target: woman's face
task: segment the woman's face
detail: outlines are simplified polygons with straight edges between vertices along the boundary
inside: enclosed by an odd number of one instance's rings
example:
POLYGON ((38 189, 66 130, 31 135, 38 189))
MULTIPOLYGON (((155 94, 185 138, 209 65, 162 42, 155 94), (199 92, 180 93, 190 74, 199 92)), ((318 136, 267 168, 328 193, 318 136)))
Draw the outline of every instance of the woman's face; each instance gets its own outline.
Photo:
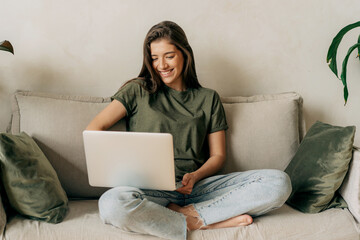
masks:
POLYGON ((183 55, 181 51, 177 49, 177 47, 169 42, 167 39, 161 39, 151 42, 150 47, 152 61, 152 66, 154 69, 160 76, 162 80, 167 86, 176 90, 181 91, 186 90, 186 87, 183 81, 182 76, 184 61, 183 55))

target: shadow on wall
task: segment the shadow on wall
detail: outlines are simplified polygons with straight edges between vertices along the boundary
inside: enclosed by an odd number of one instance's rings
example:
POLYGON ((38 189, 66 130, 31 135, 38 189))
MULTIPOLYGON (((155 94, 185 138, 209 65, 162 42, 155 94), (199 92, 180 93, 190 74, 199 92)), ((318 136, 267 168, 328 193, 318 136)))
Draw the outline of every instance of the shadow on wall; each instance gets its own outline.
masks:
POLYGON ((317 121, 321 121, 327 123, 325 119, 327 119, 326 114, 326 109, 323 109, 318 107, 314 107, 314 105, 307 102, 306 103, 306 99, 304 99, 303 108, 303 113, 306 125, 306 131, 317 121))

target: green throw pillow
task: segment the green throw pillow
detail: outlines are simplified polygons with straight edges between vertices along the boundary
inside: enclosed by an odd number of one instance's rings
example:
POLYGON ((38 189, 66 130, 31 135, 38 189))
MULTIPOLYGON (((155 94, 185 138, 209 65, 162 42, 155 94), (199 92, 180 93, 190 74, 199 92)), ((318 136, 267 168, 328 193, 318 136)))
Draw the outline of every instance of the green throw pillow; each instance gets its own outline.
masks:
POLYGON ((11 206, 19 213, 30 218, 44 221, 52 223, 58 223, 62 221, 66 214, 68 209, 68 200, 65 192, 62 188, 56 173, 51 164, 33 139, 23 132, 19 135, 15 135, 0 133, 0 153, 1 173, 2 182, 11 206))
POLYGON ((287 202, 291 206, 305 213, 317 213, 326 209, 334 207, 347 207, 346 203, 337 192, 336 192, 342 183, 347 172, 352 155, 352 150, 355 131, 355 126, 342 127, 329 125, 318 121, 310 128, 300 145, 298 150, 285 171, 291 178, 293 190, 287 202))

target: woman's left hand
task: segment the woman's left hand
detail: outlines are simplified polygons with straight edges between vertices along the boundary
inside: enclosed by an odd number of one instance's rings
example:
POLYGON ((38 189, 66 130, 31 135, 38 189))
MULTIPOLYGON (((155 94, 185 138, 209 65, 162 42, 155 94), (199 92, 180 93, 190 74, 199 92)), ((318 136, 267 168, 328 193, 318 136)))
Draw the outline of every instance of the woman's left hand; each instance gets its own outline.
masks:
POLYGON ((196 178, 194 173, 186 173, 183 177, 182 184, 183 186, 175 190, 178 191, 180 193, 188 195, 191 194, 193 187, 196 182, 196 178))

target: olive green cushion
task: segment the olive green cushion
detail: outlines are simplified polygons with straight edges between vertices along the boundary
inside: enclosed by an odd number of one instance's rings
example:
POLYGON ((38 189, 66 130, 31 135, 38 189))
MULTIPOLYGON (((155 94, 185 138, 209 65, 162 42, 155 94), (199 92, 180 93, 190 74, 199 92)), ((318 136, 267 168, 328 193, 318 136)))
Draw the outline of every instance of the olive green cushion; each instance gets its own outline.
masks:
POLYGON ((47 159, 34 140, 24 132, 17 135, 6 134, 4 133, 0 134, 0 150, 1 172, 2 182, 11 206, 19 213, 30 218, 44 221, 52 223, 56 223, 61 222, 66 214, 68 207, 68 200, 65 191, 63 190, 55 171, 47 159))
POLYGON ((318 121, 310 128, 300 145, 298 150, 285 171, 291 178, 293 190, 287 202, 291 206, 305 213, 316 213, 332 207, 347 207, 346 202, 336 192, 342 183, 347 172, 352 155, 352 149, 355 131, 355 126, 342 127, 329 125, 318 121))

